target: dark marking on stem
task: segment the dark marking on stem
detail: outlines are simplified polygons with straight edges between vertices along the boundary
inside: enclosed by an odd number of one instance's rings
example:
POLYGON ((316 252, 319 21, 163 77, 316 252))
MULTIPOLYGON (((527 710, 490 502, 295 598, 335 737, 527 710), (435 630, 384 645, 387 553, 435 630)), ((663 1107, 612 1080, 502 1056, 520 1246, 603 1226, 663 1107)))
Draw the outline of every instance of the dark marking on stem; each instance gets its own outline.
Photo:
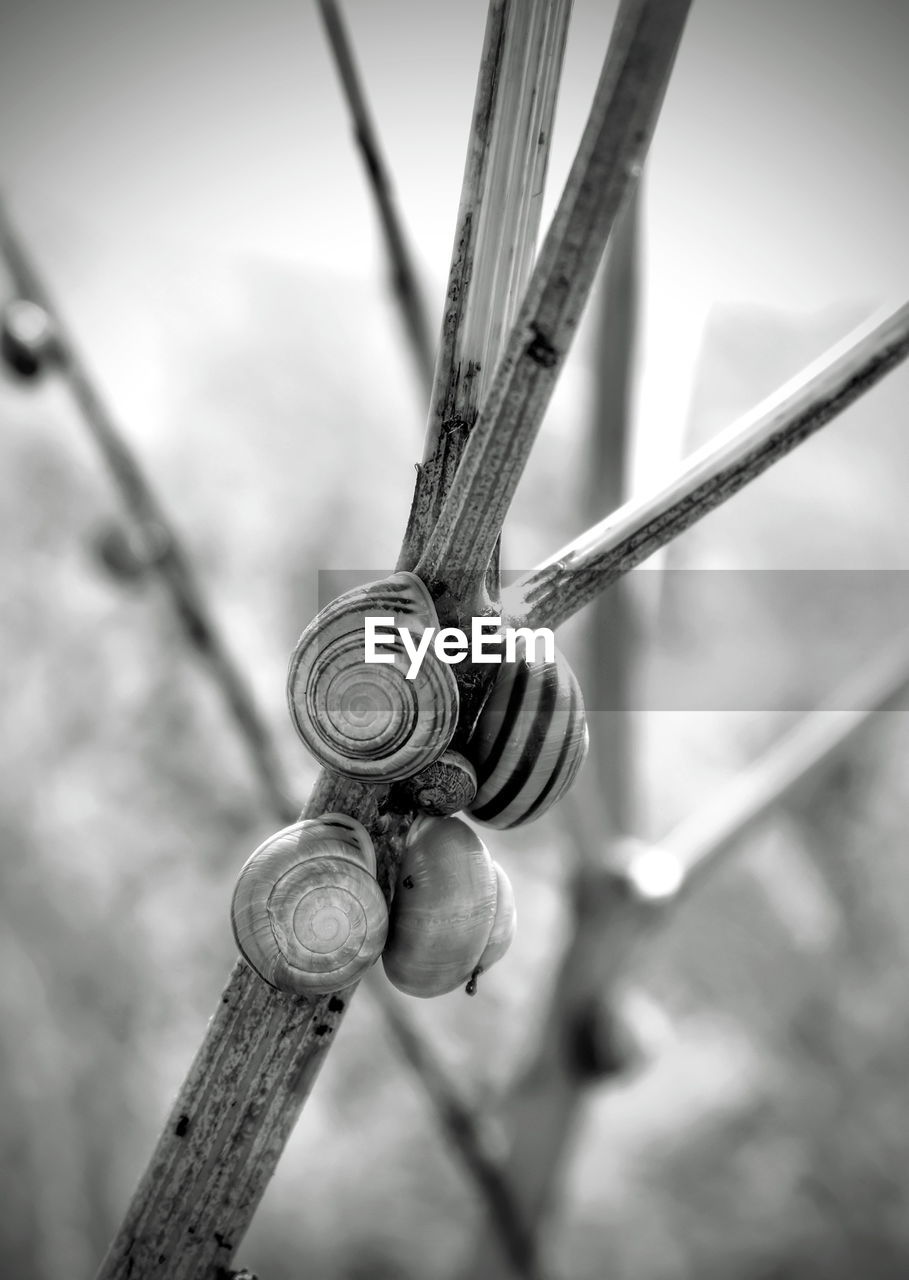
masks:
POLYGON ((334 1029, 331 1025, 324 1023, 319 1023, 314 1029, 314 1034, 320 1037, 331 1033, 334 1029))
POLYGON ((343 1011, 345 1006, 345 1002, 336 996, 332 996, 328 1005, 328 1011, 335 1013, 339 1013, 343 1011))
POLYGON ((190 1124, 190 1119, 187 1114, 181 1113, 175 1126, 174 1131, 175 1135, 181 1138, 185 1136, 188 1131, 190 1124))
POLYGON ((526 356, 544 369, 551 369, 559 363, 559 354, 548 337, 538 328, 534 326, 532 331, 534 335, 532 340, 525 349, 526 356))
POLYGON ((412 889, 414 886, 414 881, 412 875, 407 875, 402 881, 402 887, 406 889, 412 889))

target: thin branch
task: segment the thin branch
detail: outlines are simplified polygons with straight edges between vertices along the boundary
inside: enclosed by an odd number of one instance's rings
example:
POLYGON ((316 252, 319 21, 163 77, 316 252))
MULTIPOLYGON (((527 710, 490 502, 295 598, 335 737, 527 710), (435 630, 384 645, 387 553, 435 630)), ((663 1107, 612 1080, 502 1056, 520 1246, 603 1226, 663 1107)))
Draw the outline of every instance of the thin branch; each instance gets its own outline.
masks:
POLYGON ((906 710, 905 699, 909 684, 909 633, 903 633, 853 678, 842 685, 821 707, 810 713, 746 769, 724 785, 714 799, 680 822, 660 843, 661 849, 678 859, 682 877, 678 892, 684 894, 697 887, 716 864, 776 808, 796 794, 823 772, 886 710, 906 710))
POLYGON ((424 298, 417 277, 390 175, 354 57, 350 40, 337 0, 318 0, 326 32, 353 121, 355 137, 378 212, 391 271, 392 286, 423 390, 427 398, 431 392, 434 365, 433 346, 424 298))
POLYGON ((208 668, 242 740, 267 803, 290 822, 299 810, 291 799, 278 753, 248 684, 236 662, 207 603, 191 561, 176 530, 149 483, 142 466, 105 404, 34 262, 14 228, 4 203, 0 200, 0 249, 18 294, 42 307, 53 320, 55 335, 55 361, 120 494, 127 513, 141 534, 143 544, 155 552, 149 558, 149 567, 158 574, 169 593, 186 638, 208 668))
MULTIPOLYGON (((618 507, 626 495, 626 473, 633 440, 631 403, 639 294, 638 267, 641 187, 637 187, 622 211, 609 245, 602 275, 600 318, 596 349, 597 377, 590 466, 588 470, 585 505, 588 518, 595 519, 599 511, 618 507)), ((633 747, 626 701, 634 663, 632 599, 628 583, 621 582, 597 598, 585 630, 586 666, 580 677, 588 712, 591 757, 574 787, 578 799, 605 811, 612 826, 621 833, 633 830, 633 747)))
POLYGON ((514 588, 513 613, 527 625, 558 627, 594 597, 738 491, 839 414, 909 355, 909 303, 890 313, 876 315, 791 381, 691 456, 676 476, 648 498, 633 500, 567 545, 528 575, 514 588))
POLYGON ((483 611, 483 569, 495 544, 586 301, 604 246, 623 202, 637 178, 646 155, 689 7, 689 0, 622 0, 589 119, 557 212, 532 275, 522 306, 458 469, 458 477, 415 569, 439 598, 451 597, 455 617, 483 611))
POLYGON ((535 252, 552 127, 572 0, 492 0, 489 7, 456 227, 423 458, 398 568, 412 568, 421 551, 420 530, 433 525, 454 478, 463 450, 525 290, 535 252))
MULTIPOLYGON (((115 468, 106 449, 103 454, 122 490, 129 514, 142 535, 157 534, 156 552, 165 537, 178 565, 191 571, 185 575, 168 572, 161 576, 184 627, 184 633, 198 647, 197 636, 203 634, 198 618, 206 619, 206 634, 215 637, 216 645, 201 650, 210 674, 234 714, 233 725, 256 753, 257 775, 266 780, 266 798, 281 823, 295 822, 300 810, 285 796, 282 777, 276 771, 277 751, 265 721, 255 706, 252 691, 246 687, 245 696, 255 713, 259 736, 248 737, 248 719, 237 711, 234 682, 244 688, 243 676, 227 657, 228 650, 215 620, 196 591, 191 558, 175 531, 162 520, 160 502, 143 466, 107 414, 100 420, 104 438, 112 444, 118 460, 115 468), (267 749, 258 754, 260 741, 267 749), (174 588, 182 583, 183 594, 174 588)), ((370 983, 368 988, 390 1023, 390 1030, 402 1055, 413 1069, 437 1113, 440 1128, 451 1135, 469 1173, 474 1176, 484 1197, 490 1186, 497 1187, 496 1200, 505 1205, 508 1191, 496 1168, 480 1119, 460 1098, 456 1088, 399 1003, 393 1004, 389 992, 379 983, 370 983)), ((33 266, 5 217, 3 246, 20 293, 41 305, 53 319, 56 333, 61 333, 61 320, 33 266)), ((88 388, 92 405, 100 404, 98 393, 70 343, 64 340, 65 369, 77 368, 82 389, 88 388)), ((495 1221, 513 1222, 505 1213, 496 1213, 495 1221)), ((94 435, 98 424, 86 414, 86 419, 94 435)), ((519 1239, 509 1224, 510 1238, 519 1239)))

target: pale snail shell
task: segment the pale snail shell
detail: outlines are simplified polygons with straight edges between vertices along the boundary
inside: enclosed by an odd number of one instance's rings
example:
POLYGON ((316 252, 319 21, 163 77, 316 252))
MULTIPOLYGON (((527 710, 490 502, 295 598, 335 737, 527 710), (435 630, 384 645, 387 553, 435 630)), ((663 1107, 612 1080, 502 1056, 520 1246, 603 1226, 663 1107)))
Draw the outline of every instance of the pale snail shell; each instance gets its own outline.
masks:
POLYGON ((356 981, 378 958, 385 944, 388 926, 387 905, 375 877, 376 861, 371 839, 362 824, 344 814, 330 814, 291 825, 269 838, 251 855, 241 871, 232 899, 231 916, 236 944, 251 967, 271 986, 292 994, 326 993, 340 990, 356 981))
POLYGON ((37 376, 57 352, 57 341, 52 320, 44 308, 26 298, 16 298, 5 304, 0 321, 0 349, 7 365, 23 378, 33 378, 37 376))
POLYGON ((478 794, 467 810, 473 820, 501 829, 517 826, 540 817, 567 792, 587 754, 588 736, 583 700, 578 682, 566 660, 557 650, 554 662, 527 659, 523 638, 518 638, 516 662, 502 664, 465 749, 477 772, 478 794))
POLYGON ((395 657, 392 664, 365 662, 365 616, 394 616, 394 628, 405 627, 418 639, 425 628, 439 626, 433 601, 423 582, 413 573, 402 572, 343 594, 321 611, 304 631, 292 657, 288 682, 288 698, 292 720, 302 740, 321 763, 345 776, 365 782, 389 782, 407 778, 435 760, 448 745, 457 724, 459 701, 457 684, 451 668, 428 651, 414 680, 404 678, 411 661, 400 639, 381 651, 395 657))
POLYGON ((441 995, 469 982, 475 987, 477 973, 503 956, 515 933, 514 897, 504 872, 492 860, 480 837, 465 823, 457 819, 423 817, 414 822, 406 844, 390 914, 388 942, 382 958, 386 974, 394 986, 408 994, 421 997, 441 995))

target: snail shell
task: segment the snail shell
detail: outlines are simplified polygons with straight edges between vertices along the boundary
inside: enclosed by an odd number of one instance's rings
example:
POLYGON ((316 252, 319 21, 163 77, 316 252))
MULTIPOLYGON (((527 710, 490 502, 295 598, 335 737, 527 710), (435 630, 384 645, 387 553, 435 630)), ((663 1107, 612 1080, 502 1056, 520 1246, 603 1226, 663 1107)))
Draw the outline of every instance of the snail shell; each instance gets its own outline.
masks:
POLYGON ((377 960, 385 944, 388 922, 385 900, 375 878, 376 861, 371 839, 362 825, 346 815, 330 814, 287 827, 266 840, 248 859, 241 872, 232 898, 231 917, 236 944, 251 967, 271 986, 291 994, 328 993, 351 985, 377 960))
POLYGON ((516 662, 502 664, 492 690, 480 714, 465 751, 477 770, 478 793, 467 811, 474 820, 501 829, 517 826, 540 817, 567 792, 587 754, 588 738, 583 699, 576 677, 562 655, 556 650, 555 662, 528 660, 523 639, 518 638, 516 662))
POLYGON ((53 322, 45 309, 28 299, 16 298, 7 303, 3 310, 0 322, 0 349, 8 366, 22 378, 33 378, 37 376, 56 352, 57 346, 53 322))
POLYGON ((388 942, 382 958, 389 981, 407 994, 423 997, 442 995, 476 978, 477 969, 487 967, 503 954, 514 933, 514 898, 503 872, 493 863, 480 837, 458 818, 419 818, 412 828, 403 855, 390 915, 388 942))
POLYGON ((475 770, 469 761, 458 752, 450 749, 418 773, 401 784, 403 794, 412 805, 424 813, 436 816, 448 816, 466 808, 475 797, 477 790, 477 780, 475 770))
POLYGON ((412 573, 402 572, 343 594, 321 611, 304 631, 292 657, 288 682, 288 698, 292 720, 302 740, 321 763, 349 778, 367 782, 389 782, 407 778, 435 760, 445 750, 456 728, 459 704, 457 684, 451 668, 428 651, 414 680, 405 679, 411 661, 399 636, 381 651, 395 658, 392 664, 365 662, 365 616, 393 616, 395 628, 404 627, 419 639, 424 629, 439 625, 433 601, 422 581, 412 573))

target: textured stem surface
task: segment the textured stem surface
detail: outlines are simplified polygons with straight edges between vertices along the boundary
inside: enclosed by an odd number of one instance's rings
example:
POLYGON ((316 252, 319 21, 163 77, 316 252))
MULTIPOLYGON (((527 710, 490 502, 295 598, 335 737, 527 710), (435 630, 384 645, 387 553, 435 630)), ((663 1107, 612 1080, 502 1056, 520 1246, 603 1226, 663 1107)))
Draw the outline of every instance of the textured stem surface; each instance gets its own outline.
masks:
POLYGON ((424 453, 398 568, 412 568, 453 482, 464 447, 527 284, 535 253, 551 133, 571 5, 570 0, 492 0, 489 8, 454 239, 424 453))
POLYGON ((448 596, 471 612, 482 596, 482 572, 495 544, 583 310, 608 237, 624 201, 638 177, 648 149, 689 8, 689 0, 622 0, 587 124, 554 219, 529 282, 524 300, 461 460, 456 490, 450 492, 416 568, 436 596, 448 596))
POLYGON ((909 355, 909 302, 882 316, 877 314, 762 403, 694 453, 670 481, 647 498, 632 501, 564 547, 518 583, 508 607, 513 614, 533 626, 557 627, 601 592, 737 492, 839 414, 909 355))

